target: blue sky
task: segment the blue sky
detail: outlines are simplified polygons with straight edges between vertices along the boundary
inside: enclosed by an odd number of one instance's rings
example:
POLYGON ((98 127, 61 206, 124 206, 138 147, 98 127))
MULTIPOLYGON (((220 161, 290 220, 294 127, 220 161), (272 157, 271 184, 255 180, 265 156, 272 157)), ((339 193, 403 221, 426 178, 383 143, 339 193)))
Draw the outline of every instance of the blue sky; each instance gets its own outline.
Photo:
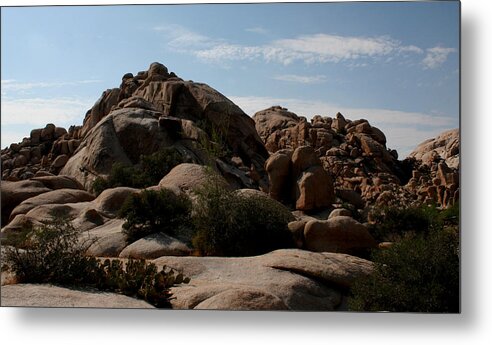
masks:
POLYGON ((123 74, 147 69, 151 62, 159 61, 184 79, 207 83, 231 99, 250 115, 272 105, 280 105, 309 118, 316 114, 334 116, 339 110, 349 119, 365 118, 386 132, 389 147, 396 148, 403 158, 420 142, 441 132, 459 126, 459 2, 438 2, 376 3, 267 4, 237 5, 196 5, 3 8, 1 14, 1 112, 2 148, 27 136, 31 130, 52 122, 62 127, 82 123, 85 113, 106 89, 119 86, 123 74))

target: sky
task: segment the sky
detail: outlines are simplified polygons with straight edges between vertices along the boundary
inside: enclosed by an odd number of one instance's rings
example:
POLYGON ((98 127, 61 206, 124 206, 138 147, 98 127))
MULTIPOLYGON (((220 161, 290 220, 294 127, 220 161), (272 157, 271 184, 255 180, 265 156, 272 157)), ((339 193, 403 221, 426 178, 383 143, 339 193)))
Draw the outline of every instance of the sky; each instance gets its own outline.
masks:
POLYGON ((22 7, 2 7, 1 15, 1 146, 5 147, 29 135, 31 129, 43 127, 48 123, 66 127, 82 124, 85 115, 104 90, 119 86, 124 73, 146 70, 153 61, 161 62, 183 79, 206 83, 236 103, 249 115, 273 105, 280 105, 309 119, 315 115, 334 116, 338 111, 351 120, 364 118, 384 132, 388 140, 387 146, 398 151, 401 159, 407 156, 419 143, 444 131, 459 126, 459 2, 451 1, 429 2, 352 2, 338 3, 173 5, 22 7))

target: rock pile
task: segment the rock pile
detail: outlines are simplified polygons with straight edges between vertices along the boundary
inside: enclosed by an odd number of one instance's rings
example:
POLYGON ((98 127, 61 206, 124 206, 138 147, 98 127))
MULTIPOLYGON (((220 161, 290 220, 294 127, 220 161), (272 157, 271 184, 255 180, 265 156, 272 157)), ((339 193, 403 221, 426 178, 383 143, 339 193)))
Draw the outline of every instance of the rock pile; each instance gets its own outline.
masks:
MULTIPOLYGON (((385 134, 364 119, 354 121, 347 119, 339 112, 334 118, 315 115, 309 123, 306 118, 297 115, 278 105, 256 113, 253 117, 259 134, 271 154, 266 166, 270 182, 270 196, 280 200, 289 200, 283 193, 291 193, 289 188, 281 187, 284 180, 297 181, 281 170, 287 171, 289 153, 301 147, 311 147, 321 165, 333 181, 336 196, 340 202, 346 202, 360 209, 370 205, 389 206, 402 206, 424 201, 428 202, 433 201, 445 207, 450 205, 459 197, 456 165, 459 160, 459 141, 457 130, 447 132, 434 140, 425 141, 412 155, 410 159, 399 161, 397 151, 387 148, 385 134), (430 172, 426 173, 426 168, 421 167, 420 159, 424 159, 424 165, 430 167, 430 172)), ((326 190, 328 182, 317 182, 317 189, 326 190)), ((308 210, 314 207, 302 208, 296 207, 301 210, 308 210)))
POLYGON ((78 147, 80 143, 80 138, 76 126, 71 127, 68 132, 65 128, 57 127, 53 124, 48 124, 43 128, 37 129, 33 129, 28 138, 24 138, 21 143, 14 143, 1 151, 2 169, 2 180, 16 181, 28 179, 35 176, 41 176, 47 173, 58 174, 70 157, 78 147))

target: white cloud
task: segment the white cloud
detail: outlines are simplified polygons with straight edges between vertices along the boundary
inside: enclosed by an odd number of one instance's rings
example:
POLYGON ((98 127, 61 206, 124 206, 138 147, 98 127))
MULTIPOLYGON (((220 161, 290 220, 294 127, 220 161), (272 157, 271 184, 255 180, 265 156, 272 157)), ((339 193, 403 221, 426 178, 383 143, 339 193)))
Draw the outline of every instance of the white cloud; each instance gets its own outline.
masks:
POLYGON ((214 45, 207 49, 200 49, 193 52, 196 56, 205 60, 217 61, 226 60, 250 60, 260 58, 269 62, 277 62, 286 65, 299 61, 309 64, 318 63, 349 61, 386 56, 390 54, 396 54, 405 49, 399 42, 387 37, 377 37, 373 38, 359 37, 341 36, 322 34, 300 36, 296 38, 276 40, 267 45, 257 46, 247 46, 225 43, 214 45))
POLYGON ((22 91, 34 89, 39 88, 53 88, 69 86, 73 86, 86 84, 99 83, 103 80, 97 80, 93 79, 67 82, 69 81, 61 82, 22 82, 12 79, 7 80, 1 80, 1 84, 2 94, 6 94, 8 90, 9 91, 22 91))
POLYGON ((427 53, 425 57, 422 61, 422 65, 423 65, 425 69, 433 69, 438 67, 442 65, 446 61, 449 54, 457 51, 453 48, 448 48, 436 46, 437 47, 429 48, 426 51, 427 53))
POLYGON ((75 124, 81 124, 86 111, 92 106, 93 102, 84 100, 69 98, 47 99, 39 98, 32 98, 28 99, 3 99, 1 105, 1 114, 2 112, 1 123, 2 127, 6 125, 18 125, 43 126, 49 123, 53 123, 57 125, 64 126, 75 124))
MULTIPOLYGON (((222 39, 214 39, 192 31, 179 25, 154 26, 154 31, 163 32, 168 38, 168 46, 177 51, 189 53, 205 61, 220 63, 226 61, 236 61, 260 59, 269 62, 275 62, 287 65, 297 61, 309 64, 330 62, 334 63, 345 62, 349 63, 357 60, 413 54, 419 54, 424 53, 422 49, 413 45, 405 46, 399 41, 388 36, 368 37, 331 35, 322 33, 275 40, 265 45, 247 45, 235 44, 222 39)), ((265 29, 258 27, 245 29, 250 32, 265 33, 265 29)), ((362 67, 367 64, 361 63, 357 67, 362 67)))
POLYGON ((320 101, 309 101, 305 100, 248 96, 250 97, 236 96, 228 97, 251 116, 256 112, 275 105, 280 105, 286 108, 300 116, 304 116, 309 119, 318 114, 324 116, 329 116, 333 117, 339 111, 348 119, 354 120, 363 118, 368 120, 371 124, 381 129, 386 135, 388 143, 386 146, 397 149, 401 159, 405 157, 419 144, 427 139, 435 136, 445 130, 453 128, 457 126, 457 122, 448 117, 425 113, 373 108, 357 108, 342 106, 320 101))
POLYGON ((253 27, 245 29, 246 32, 250 32, 259 34, 264 35, 268 33, 268 31, 264 28, 260 26, 255 26, 257 27, 253 27))
POLYGON ((296 83, 309 84, 317 84, 322 83, 326 81, 326 76, 322 75, 308 76, 289 74, 287 75, 279 75, 274 77, 273 79, 281 81, 292 82, 296 83))
POLYGON ((164 33, 168 37, 169 41, 166 43, 172 48, 179 51, 187 51, 197 49, 206 49, 212 46, 220 44, 224 40, 216 40, 204 35, 195 32, 184 27, 180 25, 172 24, 167 25, 157 26, 152 29, 155 31, 164 33))

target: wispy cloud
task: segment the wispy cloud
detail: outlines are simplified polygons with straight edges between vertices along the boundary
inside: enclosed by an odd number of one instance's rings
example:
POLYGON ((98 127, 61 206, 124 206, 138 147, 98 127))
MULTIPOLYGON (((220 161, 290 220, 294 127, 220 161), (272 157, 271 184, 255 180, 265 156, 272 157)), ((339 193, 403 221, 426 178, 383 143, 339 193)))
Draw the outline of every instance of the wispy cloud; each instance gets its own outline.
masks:
POLYGON ((12 79, 8 79, 6 80, 1 80, 1 85, 2 93, 9 91, 24 91, 39 88, 57 88, 61 87, 81 85, 86 84, 101 83, 102 80, 91 79, 85 80, 74 81, 36 82, 23 82, 12 79))
POLYGON ((457 127, 457 124, 453 118, 434 114, 396 110, 375 108, 357 108, 342 106, 326 102, 318 101, 309 101, 297 99, 290 99, 266 97, 245 96, 234 96, 229 98, 251 116, 256 112, 274 105, 281 105, 300 116, 304 116, 309 119, 318 114, 325 116, 333 116, 339 111, 349 119, 354 120, 364 118, 368 120, 371 124, 381 129, 386 135, 388 142, 388 147, 396 148, 402 158, 406 157, 418 144, 427 139, 435 136, 445 130, 457 127))
POLYGON ((258 34, 264 35, 268 33, 268 30, 260 26, 255 26, 257 27, 253 27, 245 29, 246 32, 250 32, 258 34))
POLYGON ((426 51, 426 55, 422 61, 422 65, 423 65, 425 69, 433 69, 438 67, 442 65, 447 59, 449 54, 458 51, 453 48, 448 48, 437 46, 432 48, 428 48, 426 51))
POLYGON ((274 77, 273 79, 281 81, 292 82, 296 83, 309 84, 317 84, 321 83, 326 82, 327 79, 325 75, 321 75, 309 76, 299 75, 290 74, 286 75, 279 75, 274 77))
MULTIPOLYGON (((162 32, 167 35, 169 47, 177 51, 189 53, 205 61, 219 63, 226 61, 260 60, 288 65, 294 62, 301 62, 306 64, 323 63, 337 63, 344 62, 355 66, 362 67, 366 65, 364 60, 368 61, 383 58, 406 56, 410 54, 423 54, 425 50, 413 45, 405 45, 401 42, 388 36, 367 37, 361 36, 344 36, 321 33, 274 40, 264 45, 246 45, 234 43, 223 39, 214 39, 192 31, 179 25, 167 25, 153 28, 157 31, 162 32)), ((251 32, 265 32, 261 27, 245 29, 251 32)))
POLYGON ((86 111, 92 106, 93 102, 88 100, 84 100, 71 98, 53 98, 49 99, 37 98, 31 98, 27 99, 2 99, 1 108, 2 117, 1 121, 2 127, 6 125, 18 125, 43 126, 48 123, 52 123, 65 126, 75 124, 81 124, 86 111))

